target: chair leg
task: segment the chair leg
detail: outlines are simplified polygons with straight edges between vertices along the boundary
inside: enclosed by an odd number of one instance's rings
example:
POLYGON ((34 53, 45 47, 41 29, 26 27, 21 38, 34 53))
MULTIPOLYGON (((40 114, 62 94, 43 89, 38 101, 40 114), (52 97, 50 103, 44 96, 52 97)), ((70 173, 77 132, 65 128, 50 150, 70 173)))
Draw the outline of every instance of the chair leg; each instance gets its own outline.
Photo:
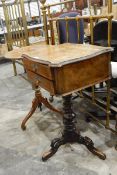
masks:
POLYGON ((13 64, 14 76, 17 76, 17 72, 16 65, 15 61, 13 59, 12 64, 13 64))

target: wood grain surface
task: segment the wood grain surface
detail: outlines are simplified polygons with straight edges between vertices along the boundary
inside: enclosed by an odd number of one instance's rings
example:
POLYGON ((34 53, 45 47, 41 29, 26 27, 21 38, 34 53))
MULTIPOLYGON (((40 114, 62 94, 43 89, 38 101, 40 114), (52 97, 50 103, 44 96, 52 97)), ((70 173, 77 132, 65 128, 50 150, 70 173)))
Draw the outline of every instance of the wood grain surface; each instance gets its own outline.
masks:
POLYGON ((14 51, 8 52, 5 56, 6 58, 15 59, 19 58, 28 57, 28 59, 30 59, 40 63, 46 64, 52 67, 60 67, 67 64, 92 58, 95 56, 100 55, 102 54, 114 50, 110 47, 104 47, 92 45, 84 44, 76 44, 64 43, 66 44, 56 45, 34 45, 25 47, 18 49, 12 50, 14 51))

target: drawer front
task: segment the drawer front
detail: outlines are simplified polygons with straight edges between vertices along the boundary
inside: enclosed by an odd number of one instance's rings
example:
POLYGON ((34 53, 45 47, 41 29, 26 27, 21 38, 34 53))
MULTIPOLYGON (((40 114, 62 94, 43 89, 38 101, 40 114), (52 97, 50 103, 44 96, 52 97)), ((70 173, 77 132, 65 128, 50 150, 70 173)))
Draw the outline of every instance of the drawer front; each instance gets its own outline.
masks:
POLYGON ((39 63, 28 59, 27 58, 23 58, 23 60, 24 66, 26 70, 29 70, 33 72, 46 78, 50 80, 53 80, 52 71, 52 70, 49 66, 42 64, 39 63))
POLYGON ((54 82, 55 81, 49 80, 35 73, 28 70, 27 69, 27 73, 28 77, 32 84, 33 86, 35 84, 36 80, 38 80, 40 84, 40 88, 41 87, 48 91, 51 95, 55 95, 54 82))

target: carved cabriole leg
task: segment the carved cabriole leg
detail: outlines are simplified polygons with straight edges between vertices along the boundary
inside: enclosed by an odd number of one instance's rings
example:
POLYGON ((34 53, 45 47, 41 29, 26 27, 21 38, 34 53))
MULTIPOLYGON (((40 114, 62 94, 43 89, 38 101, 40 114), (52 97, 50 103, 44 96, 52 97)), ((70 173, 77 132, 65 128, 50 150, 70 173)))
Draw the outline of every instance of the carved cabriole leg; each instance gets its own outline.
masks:
POLYGON ((68 143, 72 143, 76 142, 82 144, 83 144, 87 147, 89 151, 96 155, 100 158, 104 160, 106 157, 106 155, 104 154, 99 150, 94 147, 94 144, 91 139, 87 137, 83 137, 81 136, 79 131, 76 128, 76 116, 72 109, 71 96, 72 95, 68 95, 68 96, 63 97, 63 108, 64 112, 63 119, 64 128, 63 132, 62 137, 54 139, 51 143, 51 149, 47 152, 43 154, 42 159, 44 161, 45 161, 51 157, 51 156, 55 154, 60 146, 65 144, 68 143))
POLYGON ((22 122, 21 126, 22 130, 25 130, 26 128, 25 123, 26 125, 26 123, 35 111, 37 107, 40 107, 40 111, 41 109, 42 102, 47 108, 49 108, 51 110, 60 114, 63 115, 63 113, 55 108, 49 103, 47 99, 43 97, 41 93, 39 88, 35 90, 35 97, 32 103, 32 107, 30 111, 27 115, 22 122))

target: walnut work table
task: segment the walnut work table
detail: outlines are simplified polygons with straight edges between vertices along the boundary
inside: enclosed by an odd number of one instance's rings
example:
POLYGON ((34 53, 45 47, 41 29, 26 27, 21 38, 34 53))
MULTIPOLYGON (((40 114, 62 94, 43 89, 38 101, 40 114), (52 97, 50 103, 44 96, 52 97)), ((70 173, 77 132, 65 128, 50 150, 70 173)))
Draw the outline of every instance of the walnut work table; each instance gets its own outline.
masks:
POLYGON ((110 53, 113 49, 109 47, 103 47, 99 46, 78 44, 72 44, 67 43, 59 45, 46 45, 40 46, 42 45, 29 46, 19 49, 12 51, 5 56, 13 59, 18 58, 22 56, 25 68, 27 72, 28 76, 32 83, 33 87, 35 87, 35 97, 33 101, 31 110, 23 121, 21 125, 22 129, 26 129, 25 124, 34 112, 38 105, 41 108, 42 103, 50 109, 57 112, 62 113, 63 117, 64 130, 61 138, 55 138, 51 143, 51 147, 49 151, 43 154, 42 159, 44 161, 51 157, 54 153, 55 154, 60 146, 67 143, 72 143, 76 142, 85 145, 88 149, 90 151, 101 159, 105 159, 106 155, 96 148, 94 147, 94 143, 90 138, 81 136, 79 131, 76 128, 76 116, 72 108, 72 103, 71 96, 72 98, 72 93, 86 88, 101 82, 109 80, 111 75, 110 66, 110 53), (52 95, 58 95, 62 96, 63 100, 63 113, 53 107, 48 101, 47 99, 43 97, 40 91, 40 87, 41 87, 48 91, 52 95))

